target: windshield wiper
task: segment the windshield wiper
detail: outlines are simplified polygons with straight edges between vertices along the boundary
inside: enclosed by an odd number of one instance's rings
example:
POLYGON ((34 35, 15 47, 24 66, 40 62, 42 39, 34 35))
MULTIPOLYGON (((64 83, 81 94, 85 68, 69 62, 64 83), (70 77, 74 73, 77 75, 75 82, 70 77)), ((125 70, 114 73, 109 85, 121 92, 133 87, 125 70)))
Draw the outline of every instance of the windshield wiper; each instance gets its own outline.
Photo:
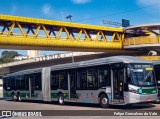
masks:
POLYGON ((151 77, 152 71, 150 71, 145 77, 141 85, 141 89, 145 81, 146 83, 146 79, 147 80, 150 75, 151 77))

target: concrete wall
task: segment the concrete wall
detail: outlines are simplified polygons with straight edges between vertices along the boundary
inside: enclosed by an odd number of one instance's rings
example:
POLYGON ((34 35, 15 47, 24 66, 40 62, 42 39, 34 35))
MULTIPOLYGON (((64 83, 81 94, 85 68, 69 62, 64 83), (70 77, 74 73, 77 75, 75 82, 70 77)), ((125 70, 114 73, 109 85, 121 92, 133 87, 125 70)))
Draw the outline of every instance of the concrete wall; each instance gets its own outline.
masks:
POLYGON ((0 79, 0 98, 4 97, 3 96, 3 88, 2 83, 3 85, 2 79, 0 79))

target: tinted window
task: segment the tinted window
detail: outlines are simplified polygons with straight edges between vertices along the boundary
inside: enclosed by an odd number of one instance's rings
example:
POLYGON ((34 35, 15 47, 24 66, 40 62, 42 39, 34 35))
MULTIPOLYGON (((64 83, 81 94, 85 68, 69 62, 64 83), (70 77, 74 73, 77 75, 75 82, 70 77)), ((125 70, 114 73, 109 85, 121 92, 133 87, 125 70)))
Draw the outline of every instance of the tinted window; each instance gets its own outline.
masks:
POLYGON ((59 89, 57 88, 67 90, 68 88, 68 82, 67 78, 68 80, 67 73, 66 71, 55 71, 57 72, 52 71, 51 74, 51 89, 54 90, 59 89))
POLYGON ((103 65, 102 67, 98 67, 98 79, 99 83, 98 87, 100 87, 111 86, 111 82, 109 69, 106 65, 105 68, 103 65))
POLYGON ((77 88, 80 89, 97 89, 102 87, 111 86, 110 76, 109 67, 106 65, 102 66, 90 67, 82 68, 78 69, 77 82, 77 88))
POLYGON ((24 75, 25 83, 25 90, 29 90, 29 79, 28 75, 24 75))
POLYGON ((35 80, 35 90, 42 90, 42 86, 41 73, 35 73, 34 75, 33 73, 35 80))
POLYGON ((10 89, 12 90, 16 90, 16 81, 14 76, 10 76, 12 77, 9 77, 10 83, 10 89))
POLYGON ((15 85, 16 83, 15 88, 17 90, 24 90, 25 88, 25 80, 23 75, 18 75, 20 76, 15 76, 15 85))
POLYGON ((77 88, 86 89, 87 87, 87 73, 85 69, 80 69, 78 72, 78 81, 76 81, 80 84, 77 84, 77 88))
POLYGON ((29 78, 32 77, 31 79, 33 80, 35 86, 35 90, 41 90, 42 88, 41 73, 37 73, 33 74, 19 75, 16 76, 6 77, 3 79, 4 83, 4 89, 7 90, 29 90, 29 78))
POLYGON ((4 79, 3 77, 3 88, 6 90, 10 90, 10 82, 9 77, 5 77, 4 79))
POLYGON ((51 90, 55 90, 59 88, 59 76, 56 72, 52 72, 51 75, 51 90))

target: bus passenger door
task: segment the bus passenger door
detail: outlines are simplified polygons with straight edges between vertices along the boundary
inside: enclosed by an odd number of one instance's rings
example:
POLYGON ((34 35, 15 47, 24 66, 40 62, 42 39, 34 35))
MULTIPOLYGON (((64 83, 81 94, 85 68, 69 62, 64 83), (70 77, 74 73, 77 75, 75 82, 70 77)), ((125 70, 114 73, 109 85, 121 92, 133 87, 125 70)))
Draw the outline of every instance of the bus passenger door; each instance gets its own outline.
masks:
POLYGON ((124 87, 123 89, 124 83, 124 71, 123 64, 121 63, 114 63, 116 64, 112 64, 111 73, 112 80, 111 78, 111 80, 112 84, 111 82, 112 86, 111 84, 112 88, 112 100, 114 104, 114 102, 117 103, 124 103, 124 93, 123 95, 124 91, 123 92, 124 87))
POLYGON ((34 94, 35 88, 35 80, 34 76, 29 76, 29 86, 30 98, 32 98, 36 95, 34 94))
POLYGON ((76 97, 76 72, 69 72, 68 75, 68 85, 69 95, 69 99, 77 98, 76 97))

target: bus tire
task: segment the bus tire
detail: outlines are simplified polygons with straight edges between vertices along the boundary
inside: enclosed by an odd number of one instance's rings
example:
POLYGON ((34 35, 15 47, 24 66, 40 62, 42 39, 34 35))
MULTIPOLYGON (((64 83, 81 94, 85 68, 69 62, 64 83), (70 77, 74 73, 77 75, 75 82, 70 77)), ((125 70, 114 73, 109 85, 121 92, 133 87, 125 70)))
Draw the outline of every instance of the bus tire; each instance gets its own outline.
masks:
POLYGON ((17 93, 17 101, 21 101, 21 98, 19 90, 17 93))
POLYGON ((126 104, 125 108, 130 109, 133 105, 134 104, 126 104))
POLYGON ((17 97, 17 101, 21 101, 21 96, 19 94, 17 97))
POLYGON ((103 94, 100 96, 100 106, 103 108, 108 108, 109 106, 109 100, 107 95, 103 94))
POLYGON ((12 101, 16 101, 17 97, 16 98, 15 94, 12 94, 12 101))
POLYGON ((64 103, 64 97, 62 93, 58 95, 58 103, 61 105, 65 104, 64 103))

